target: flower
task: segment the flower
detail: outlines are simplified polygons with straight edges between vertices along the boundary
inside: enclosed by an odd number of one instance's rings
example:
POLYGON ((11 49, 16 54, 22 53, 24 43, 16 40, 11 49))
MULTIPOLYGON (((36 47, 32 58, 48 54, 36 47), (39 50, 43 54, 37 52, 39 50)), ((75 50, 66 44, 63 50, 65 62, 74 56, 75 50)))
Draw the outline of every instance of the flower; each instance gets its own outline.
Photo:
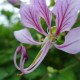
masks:
MULTIPOLYGON (((44 58, 47 54, 52 45, 53 45, 57 48, 61 50, 71 54, 75 54, 79 52, 80 52, 80 27, 75 28, 71 30, 71 29, 75 22, 78 16, 78 11, 80 7, 80 0, 56 0, 56 2, 54 6, 52 11, 50 11, 46 4, 46 1, 44 0, 31 0, 31 4, 27 5, 22 3, 20 8, 20 12, 21 20, 23 24, 26 28, 22 29, 23 30, 15 31, 14 33, 15 37, 19 42, 28 44, 37 45, 43 45, 42 49, 41 49, 36 57, 32 63, 29 67, 24 69, 24 61, 20 61, 23 63, 19 66, 23 66, 18 69, 24 74, 27 74, 35 70, 40 64, 43 60, 44 58), (27 28, 32 28, 36 30, 45 36, 45 38, 43 42, 38 42, 33 39, 30 33, 27 28), (41 17, 46 21, 49 31, 50 32, 46 32, 44 31, 40 22, 40 19, 41 17), (61 34, 63 34, 67 31, 68 32, 65 36, 65 38, 64 43, 59 45, 58 43, 57 45, 57 41, 61 34), (52 15, 53 13, 56 17, 56 27, 51 27, 52 15), (54 31, 55 30, 57 31, 54 31)), ((14 55, 14 62, 16 58, 15 57, 14 55)))
POLYGON ((18 0, 8 0, 9 2, 13 4, 17 3, 18 0))
POLYGON ((8 2, 17 7, 19 7, 21 2, 20 0, 8 0, 8 2))

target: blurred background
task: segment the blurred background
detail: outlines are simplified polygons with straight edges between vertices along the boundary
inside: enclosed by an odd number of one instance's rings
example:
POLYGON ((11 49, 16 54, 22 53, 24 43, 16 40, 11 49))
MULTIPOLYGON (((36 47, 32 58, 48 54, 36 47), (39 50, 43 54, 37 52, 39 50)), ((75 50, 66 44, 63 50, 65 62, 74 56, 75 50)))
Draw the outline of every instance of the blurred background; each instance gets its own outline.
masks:
MULTIPOLYGON (((17 70, 14 65, 13 60, 14 53, 18 45, 20 45, 20 44, 14 37, 13 33, 15 30, 19 30, 23 28, 24 27, 21 23, 20 20, 19 9, 18 9, 14 7, 10 4, 6 1, 8 0, 0 0, 0 80, 80 80, 80 53, 76 54, 77 55, 72 55, 61 51, 56 49, 54 46, 50 49, 47 55, 44 60, 36 70, 29 74, 28 74, 21 76, 16 75, 21 73, 17 70)), ((23 44, 25 46, 26 46, 27 51, 29 56, 29 60, 28 61, 25 65, 25 67, 28 67, 35 57, 40 49, 40 46, 27 45, 23 44)), ((39 39, 45 37, 43 36, 34 30, 32 29, 30 29, 30 31, 32 34, 33 38, 39 41, 39 39)), ((47 0, 47 3, 50 8, 55 4, 54 0, 48 1, 50 0, 47 0)), ((80 13, 79 16, 76 23, 75 23, 74 27, 80 26, 80 13)), ((44 20, 42 18, 41 23, 45 30, 46 30, 46 24, 44 20)), ((54 27, 55 23, 55 16, 53 16, 53 22, 52 24, 54 27)), ((19 62, 20 57, 18 57, 17 59, 19 62)), ((28 0, 24 0, 22 1, 26 1, 28 0)))

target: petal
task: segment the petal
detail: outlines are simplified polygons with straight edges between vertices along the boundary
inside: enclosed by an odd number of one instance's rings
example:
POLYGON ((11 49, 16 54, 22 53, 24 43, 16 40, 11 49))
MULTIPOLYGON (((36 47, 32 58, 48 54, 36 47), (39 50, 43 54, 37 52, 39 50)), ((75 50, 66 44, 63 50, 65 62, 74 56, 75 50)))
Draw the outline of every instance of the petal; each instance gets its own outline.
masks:
POLYGON ((23 69, 24 64, 24 60, 23 63, 19 66, 21 66, 21 70, 23 74, 27 74, 35 70, 40 64, 43 60, 44 58, 47 54, 49 49, 50 49, 51 43, 49 42, 47 43, 46 43, 40 51, 36 58, 28 68, 23 69), (36 59, 37 59, 37 60, 36 61, 36 59), (23 65, 22 66, 22 64, 23 64, 23 65))
POLYGON ((80 0, 75 0, 77 1, 73 0, 56 0, 56 3, 54 7, 52 12, 56 15, 56 24, 57 30, 56 35, 57 35, 62 32, 67 31, 69 31, 74 24, 76 20, 78 15, 78 11, 80 6, 80 0))
POLYGON ((20 10, 20 12, 21 20, 24 26, 29 28, 33 28, 37 30, 39 32, 45 35, 46 35, 45 31, 43 30, 41 25, 40 22, 40 18, 38 10, 32 5, 30 4, 28 5, 22 4, 20 10))
POLYGON ((44 0, 31 0, 35 3, 33 4, 36 5, 39 10, 39 11, 41 15, 45 20, 47 24, 49 29, 51 29, 51 26, 52 14, 48 7, 47 8, 46 1, 44 0))
POLYGON ((20 8, 20 6, 22 2, 23 1, 17 0, 6 0, 14 6, 18 8, 20 8))
POLYGON ((33 39, 30 33, 27 29, 21 29, 23 30, 15 31, 14 34, 15 37, 19 42, 24 43, 37 45, 44 44, 42 42, 38 42, 34 40, 33 39))
POLYGON ((56 45, 55 43, 55 47, 66 52, 73 54, 80 52, 80 27, 76 28, 72 30, 67 34, 65 38, 65 42, 61 45, 56 45))

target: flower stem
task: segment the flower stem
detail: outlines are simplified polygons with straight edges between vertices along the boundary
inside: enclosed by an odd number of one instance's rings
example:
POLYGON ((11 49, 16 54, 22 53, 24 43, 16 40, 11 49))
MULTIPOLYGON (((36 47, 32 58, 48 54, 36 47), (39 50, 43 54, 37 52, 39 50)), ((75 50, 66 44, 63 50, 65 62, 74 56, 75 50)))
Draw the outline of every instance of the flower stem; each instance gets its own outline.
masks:
POLYGON ((59 73, 61 73, 65 71, 74 67, 79 64, 79 62, 75 62, 77 63, 72 64, 69 66, 61 70, 59 70, 59 73))
POLYGON ((48 73, 47 73, 39 80, 45 80, 45 79, 48 75, 48 73))

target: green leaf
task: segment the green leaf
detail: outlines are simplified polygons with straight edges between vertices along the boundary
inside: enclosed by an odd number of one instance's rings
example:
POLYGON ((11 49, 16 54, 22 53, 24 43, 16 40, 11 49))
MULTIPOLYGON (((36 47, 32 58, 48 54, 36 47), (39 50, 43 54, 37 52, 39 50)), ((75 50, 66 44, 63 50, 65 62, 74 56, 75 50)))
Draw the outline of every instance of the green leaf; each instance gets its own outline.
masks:
POLYGON ((0 68, 0 80, 1 80, 13 74, 15 71, 16 70, 14 66, 12 65, 7 65, 9 66, 5 65, 4 64, 5 67, 0 68))
POLYGON ((57 70, 52 67, 49 66, 47 67, 48 73, 54 73, 58 71, 59 70, 57 70))
POLYGON ((6 76, 7 78, 8 74, 5 70, 5 69, 0 68, 0 80, 3 80, 6 76))
POLYGON ((60 74, 59 79, 60 80, 65 80, 63 79, 68 80, 76 80, 75 74, 71 71, 68 70, 60 74))
POLYGON ((37 77, 40 77, 46 74, 46 67, 44 65, 40 65, 36 70, 29 74, 25 75, 26 78, 29 79, 33 80, 34 79, 37 77))
POLYGON ((14 74, 10 76, 5 78, 4 80, 20 80, 21 77, 16 75, 18 74, 15 72, 14 74))
POLYGON ((66 71, 59 74, 53 74, 53 76, 51 77, 49 77, 45 80, 76 80, 75 73, 74 75, 73 71, 69 70, 66 71))

